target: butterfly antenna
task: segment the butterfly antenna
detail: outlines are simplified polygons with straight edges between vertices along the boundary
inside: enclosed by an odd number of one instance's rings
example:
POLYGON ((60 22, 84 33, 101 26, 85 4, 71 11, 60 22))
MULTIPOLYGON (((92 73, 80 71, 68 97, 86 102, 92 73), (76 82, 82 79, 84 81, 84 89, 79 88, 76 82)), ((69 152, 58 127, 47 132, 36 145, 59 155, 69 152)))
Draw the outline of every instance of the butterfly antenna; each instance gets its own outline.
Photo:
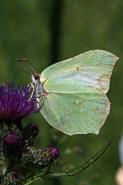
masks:
POLYGON ((36 69, 28 59, 19 59, 17 61, 19 62, 23 62, 29 65, 35 74, 37 70, 36 69))
POLYGON ((21 71, 30 75, 31 73, 28 72, 22 69, 17 69, 14 75, 14 83, 15 85, 15 81, 18 73, 19 72, 21 71))

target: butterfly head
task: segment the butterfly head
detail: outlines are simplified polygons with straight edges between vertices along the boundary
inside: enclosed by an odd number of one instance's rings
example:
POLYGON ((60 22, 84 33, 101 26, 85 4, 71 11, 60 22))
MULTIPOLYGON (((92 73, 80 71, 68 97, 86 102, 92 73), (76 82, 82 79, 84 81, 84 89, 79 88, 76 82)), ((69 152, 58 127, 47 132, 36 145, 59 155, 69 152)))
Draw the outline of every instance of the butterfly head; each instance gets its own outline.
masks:
POLYGON ((32 82, 36 83, 39 82, 40 82, 40 74, 36 73, 32 73, 31 78, 32 76, 32 82))

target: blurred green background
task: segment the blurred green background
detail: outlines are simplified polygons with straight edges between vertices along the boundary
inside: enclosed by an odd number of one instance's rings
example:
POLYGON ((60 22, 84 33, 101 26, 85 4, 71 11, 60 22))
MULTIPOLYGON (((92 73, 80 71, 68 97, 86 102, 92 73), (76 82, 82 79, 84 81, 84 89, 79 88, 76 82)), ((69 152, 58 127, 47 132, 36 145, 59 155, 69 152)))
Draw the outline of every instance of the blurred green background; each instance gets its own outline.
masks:
POLYGON ((31 60, 33 64, 38 70, 39 73, 49 65, 59 60, 63 60, 91 49, 102 49, 107 50, 119 56, 120 60, 115 67, 111 80, 111 86, 108 95, 111 102, 111 112, 106 122, 98 136, 92 134, 84 135, 78 135, 70 137, 66 136, 58 131, 54 130, 43 118, 41 114, 39 114, 29 117, 24 121, 27 123, 32 121, 37 122, 40 126, 40 134, 37 138, 36 143, 37 146, 56 145, 60 150, 62 160, 65 160, 70 163, 78 165, 86 160, 98 151, 103 145, 104 147, 109 140, 112 144, 108 151, 92 166, 88 169, 84 173, 74 177, 70 177, 54 179, 48 179, 46 184, 51 185, 113 185, 116 171, 120 165, 118 151, 118 143, 122 132, 123 112, 122 114, 123 100, 123 82, 122 84, 123 76, 123 25, 123 1, 121 0, 73 0, 44 0, 23 0, 19 1, 13 0, 1 0, 0 3, 0 83, 5 82, 12 82, 15 80, 15 84, 27 84, 30 80, 30 76, 21 71, 18 72, 15 79, 15 74, 18 69, 22 69, 29 71, 28 66, 18 63, 15 59, 22 58, 27 58, 31 60))

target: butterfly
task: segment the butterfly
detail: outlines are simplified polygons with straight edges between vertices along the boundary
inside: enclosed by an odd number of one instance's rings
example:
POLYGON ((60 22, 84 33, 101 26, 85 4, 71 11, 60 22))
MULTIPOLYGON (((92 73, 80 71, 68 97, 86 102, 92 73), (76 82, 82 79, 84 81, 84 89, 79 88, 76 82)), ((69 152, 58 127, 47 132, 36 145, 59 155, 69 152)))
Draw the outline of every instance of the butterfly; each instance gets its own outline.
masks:
POLYGON ((42 106, 41 111, 40 111, 49 124, 58 130, 68 135, 82 134, 86 134, 91 133, 98 134, 108 115, 110 111, 110 103, 106 95, 106 94, 109 89, 110 79, 114 65, 119 58, 109 52, 102 50, 90 50, 72 58, 59 62, 48 67, 40 74, 34 72, 32 75, 32 81, 31 85, 36 97, 38 104, 42 106))

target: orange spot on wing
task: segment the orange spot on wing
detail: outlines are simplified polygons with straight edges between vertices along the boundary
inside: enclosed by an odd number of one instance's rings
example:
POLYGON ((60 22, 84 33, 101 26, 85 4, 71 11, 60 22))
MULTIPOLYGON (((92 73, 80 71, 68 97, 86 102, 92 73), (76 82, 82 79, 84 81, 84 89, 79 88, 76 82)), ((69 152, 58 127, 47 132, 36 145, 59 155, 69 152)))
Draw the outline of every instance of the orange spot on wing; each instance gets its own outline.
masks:
POLYGON ((114 64, 110 64, 111 67, 114 67, 114 64))
POLYGON ((77 66, 76 69, 77 70, 81 69, 77 66))
POLYGON ((74 106, 75 105, 81 104, 80 105, 84 103, 82 102, 84 101, 80 100, 77 102, 73 102, 74 106))
POLYGON ((79 104, 82 104, 83 103, 82 100, 79 100, 79 104))

